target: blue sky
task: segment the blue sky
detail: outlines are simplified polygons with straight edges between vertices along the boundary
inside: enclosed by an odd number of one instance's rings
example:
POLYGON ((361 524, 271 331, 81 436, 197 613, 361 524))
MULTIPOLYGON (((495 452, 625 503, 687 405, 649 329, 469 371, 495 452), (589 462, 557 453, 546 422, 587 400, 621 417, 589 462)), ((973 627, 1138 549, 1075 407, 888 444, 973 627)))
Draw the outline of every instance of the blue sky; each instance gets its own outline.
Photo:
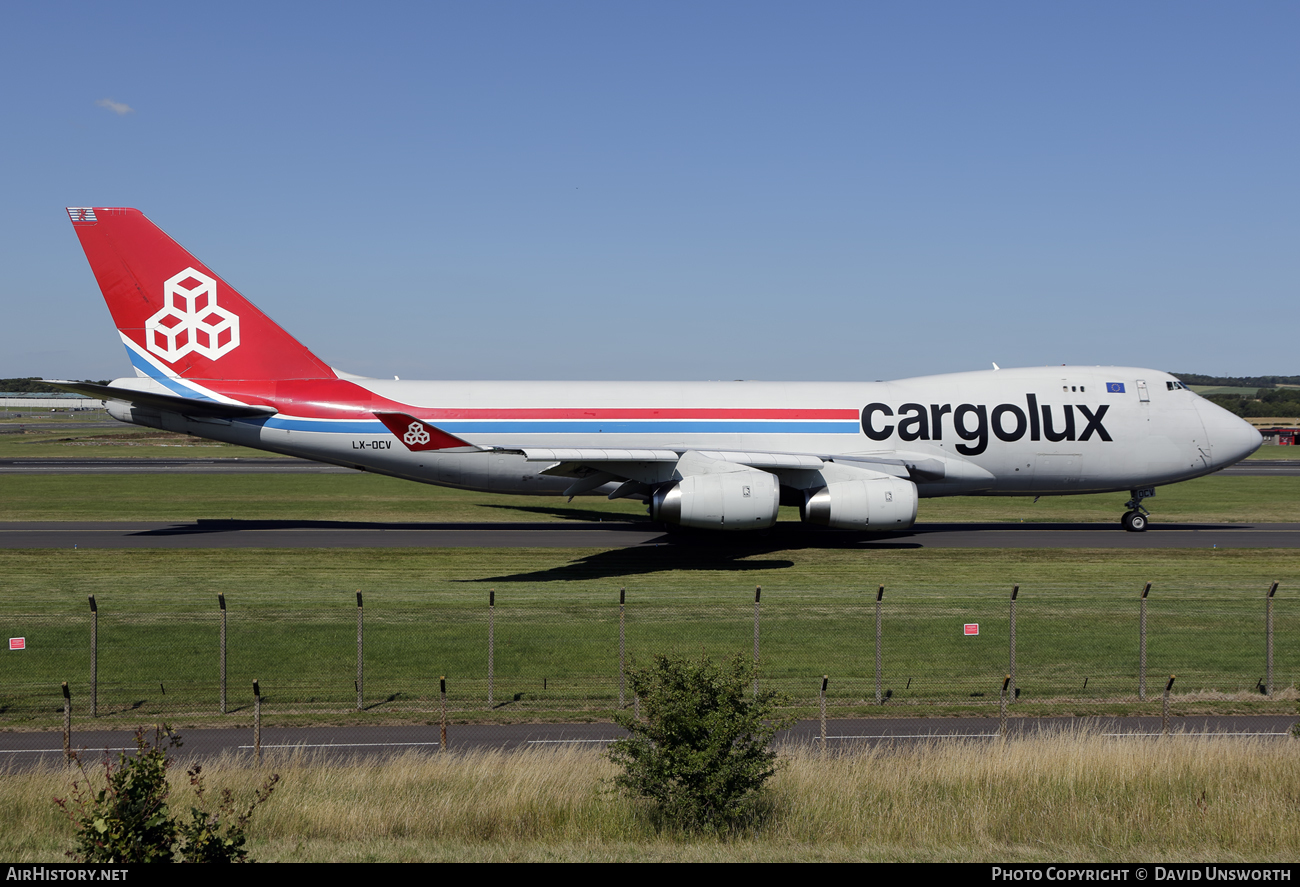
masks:
POLYGON ((636 379, 882 379, 989 367, 1070 363, 1131 365, 1214 374, 1298 373, 1296 332, 1300 325, 1300 5, 1287 3, 659 3, 177 4, 6 4, 0 8, 0 156, 4 170, 0 206, 0 376, 113 377, 130 369, 63 209, 66 204, 136 206, 334 366, 361 374, 409 378, 636 379))

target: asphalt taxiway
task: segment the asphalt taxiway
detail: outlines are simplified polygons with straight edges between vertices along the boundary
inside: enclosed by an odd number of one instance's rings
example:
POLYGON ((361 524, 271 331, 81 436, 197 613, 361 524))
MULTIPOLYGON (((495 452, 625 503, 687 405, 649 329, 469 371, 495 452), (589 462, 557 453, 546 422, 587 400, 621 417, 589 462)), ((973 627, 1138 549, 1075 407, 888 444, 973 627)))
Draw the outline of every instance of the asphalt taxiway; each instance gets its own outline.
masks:
MULTIPOLYGON (((442 748, 438 725, 388 726, 265 727, 261 733, 261 753, 278 758, 299 754, 309 759, 338 761, 383 759, 406 753, 435 753, 442 748)), ((827 749, 846 750, 878 745, 944 741, 988 741, 1000 736, 1001 722, 997 717, 831 719, 826 722, 827 749)), ((627 734, 611 722, 563 724, 450 724, 447 749, 461 752, 484 749, 552 748, 562 746, 601 749, 627 734)), ((1057 735, 1074 732, 1136 738, 1162 735, 1164 721, 1159 717, 1048 717, 1022 718, 1011 715, 1006 722, 1008 736, 1057 735)), ((1170 734, 1284 740, 1289 738, 1295 716, 1195 716, 1170 718, 1170 734)), ((184 744, 175 754, 180 761, 225 756, 251 758, 254 752, 252 726, 232 728, 196 728, 179 731, 184 744)), ((60 760, 64 749, 60 732, 0 732, 0 768, 19 770, 60 760)), ((87 730, 82 723, 73 728, 70 746, 89 764, 124 751, 134 751, 133 731, 87 730)), ((821 735, 819 721, 805 719, 777 736, 777 744, 816 747, 821 735)))
POLYGON ((1300 548, 1300 523, 1152 523, 1146 533, 1126 532, 1116 523, 922 523, 903 533, 858 533, 827 531, 784 522, 769 531, 719 540, 717 534, 667 533, 649 521, 450 523, 422 523, 285 520, 202 520, 186 522, 134 522, 60 521, 0 522, 0 549, 353 548, 524 548, 621 548, 665 546, 720 545, 765 548, 856 548, 861 550, 911 548, 1099 548, 1103 549, 1300 548))

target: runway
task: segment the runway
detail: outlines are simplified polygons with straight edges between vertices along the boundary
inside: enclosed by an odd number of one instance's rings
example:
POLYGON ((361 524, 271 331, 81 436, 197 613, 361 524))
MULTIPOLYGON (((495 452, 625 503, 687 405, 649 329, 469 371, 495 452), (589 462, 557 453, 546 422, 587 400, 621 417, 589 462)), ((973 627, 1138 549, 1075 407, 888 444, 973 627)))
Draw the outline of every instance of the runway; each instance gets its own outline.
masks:
POLYGON ((1300 460, 1247 460, 1216 472, 1216 475, 1236 476, 1265 476, 1269 477, 1288 476, 1300 476, 1300 460))
POLYGON ((1152 523, 1146 533, 1127 533, 1116 523, 921 523, 907 532, 874 534, 827 531, 795 523, 781 523, 770 531, 719 538, 719 534, 667 533, 646 521, 566 522, 426 523, 272 520, 202 520, 191 522, 0 522, 0 549, 209 549, 232 548, 619 548, 669 546, 751 547, 759 551, 787 548, 855 548, 860 550, 922 548, 983 548, 1219 549, 1300 547, 1300 523, 1205 524, 1152 523))
MULTIPOLYGON (((406 753, 429 754, 441 750, 439 726, 264 727, 261 737, 263 755, 282 757, 296 753, 334 761, 382 759, 406 753)), ((843 750, 885 744, 909 744, 939 740, 989 741, 1000 734, 999 718, 902 718, 832 719, 827 721, 827 748, 843 750)), ((612 722, 571 724, 449 724, 447 749, 452 750, 551 748, 564 745, 602 750, 626 734, 612 722)), ((1019 718, 1012 713, 1007 722, 1007 733, 1013 736, 1054 735, 1064 731, 1085 731, 1112 737, 1146 737, 1162 735, 1161 717, 1049 717, 1019 718)), ((1176 734, 1288 740, 1295 716, 1199 716, 1171 718, 1170 732, 1176 734)), ((252 727, 236 728, 196 728, 179 731, 184 744, 174 755, 180 761, 213 757, 225 753, 250 759, 254 753, 252 727)), ((0 732, 0 768, 24 769, 61 759, 63 735, 58 732, 0 732)), ((106 749, 115 758, 120 751, 135 751, 131 730, 90 730, 84 721, 74 725, 71 748, 83 751, 88 765, 101 760, 106 749)), ((805 719, 777 736, 777 745, 810 746, 820 740, 820 722, 805 719)))

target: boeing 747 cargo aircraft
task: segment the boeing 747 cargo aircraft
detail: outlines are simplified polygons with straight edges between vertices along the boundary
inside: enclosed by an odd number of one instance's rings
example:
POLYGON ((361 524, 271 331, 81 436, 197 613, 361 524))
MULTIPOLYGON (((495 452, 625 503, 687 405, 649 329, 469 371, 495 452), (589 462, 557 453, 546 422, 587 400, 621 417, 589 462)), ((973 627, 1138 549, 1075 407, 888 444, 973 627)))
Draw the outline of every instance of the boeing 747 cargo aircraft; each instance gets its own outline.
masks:
POLYGON ((573 496, 592 493, 643 500, 656 521, 695 528, 740 530, 770 528, 782 504, 798 506, 802 520, 832 528, 885 531, 911 527, 921 498, 960 495, 1048 495, 1132 491, 1121 524, 1133 532, 1148 526, 1143 501, 1156 487, 1208 474, 1247 457, 1262 441, 1252 426, 1192 392, 1169 373, 1140 368, 1071 366, 989 370, 870 383, 430 381, 382 380, 353 375, 327 365, 134 208, 80 207, 67 210, 136 373, 105 386, 59 381, 62 387, 107 401, 110 414, 119 420, 437 485, 490 492, 573 496))

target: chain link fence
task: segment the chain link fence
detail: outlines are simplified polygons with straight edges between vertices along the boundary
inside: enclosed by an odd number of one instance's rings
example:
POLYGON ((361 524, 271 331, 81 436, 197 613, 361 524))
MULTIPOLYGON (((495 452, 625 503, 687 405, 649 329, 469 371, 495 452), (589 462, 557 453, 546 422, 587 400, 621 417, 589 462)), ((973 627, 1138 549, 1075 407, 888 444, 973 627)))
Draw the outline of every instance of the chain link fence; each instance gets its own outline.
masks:
POLYGON ((383 591, 339 592, 337 604, 303 609, 228 601, 179 603, 175 612, 116 612, 102 604, 71 613, 0 616, 9 644, 0 681, 0 722, 63 712, 62 682, 67 682, 77 717, 131 714, 149 718, 251 714, 256 679, 264 714, 363 711, 438 717, 444 678, 448 716, 462 722, 550 718, 607 718, 615 708, 632 706, 626 670, 660 652, 757 662, 759 684, 789 694, 795 707, 817 707, 823 674, 828 676, 826 703, 832 714, 860 714, 871 706, 996 705, 1007 674, 1011 701, 1062 705, 1157 699, 1170 674, 1178 675, 1175 694, 1272 694, 1292 691, 1300 677, 1300 610, 1266 587, 1172 589, 1024 587, 1014 595, 1010 584, 1000 587, 904 587, 828 593, 738 590, 662 594, 650 589, 583 591, 430 591, 419 606, 387 602, 383 591))

